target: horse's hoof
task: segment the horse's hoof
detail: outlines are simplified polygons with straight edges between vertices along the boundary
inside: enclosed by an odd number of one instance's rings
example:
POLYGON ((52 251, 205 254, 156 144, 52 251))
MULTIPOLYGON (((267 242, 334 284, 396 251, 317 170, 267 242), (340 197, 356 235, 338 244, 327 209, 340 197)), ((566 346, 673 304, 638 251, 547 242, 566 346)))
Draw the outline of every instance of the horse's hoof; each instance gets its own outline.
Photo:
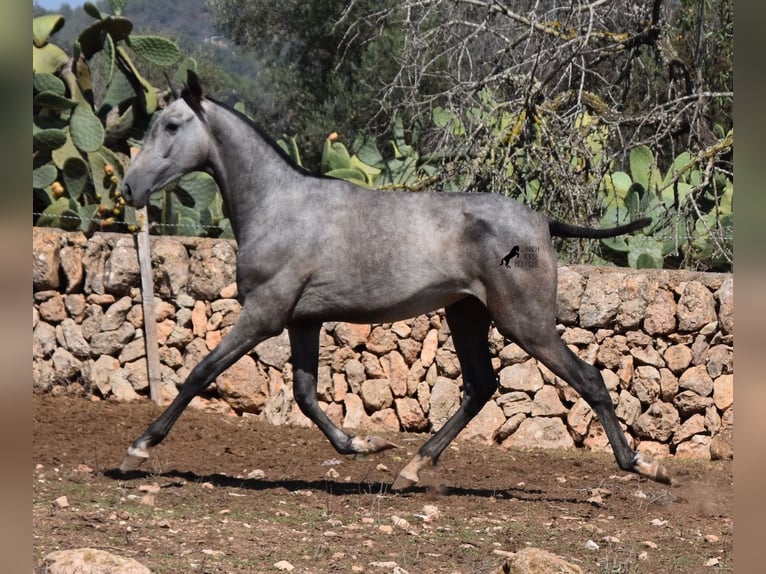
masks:
POLYGON ((369 447, 371 452, 379 452, 400 447, 398 445, 378 436, 368 436, 365 440, 369 447))
POLYGON ((649 460, 645 460, 641 454, 637 455, 634 467, 635 472, 657 482, 670 485, 672 484, 672 480, 668 472, 663 465, 657 461, 649 460))
POLYGON ((395 480, 392 486, 392 490, 402 490, 410 487, 414 485, 418 482, 418 477, 409 478, 400 473, 395 480))
POLYGON ((148 452, 130 447, 119 469, 123 472, 126 472, 138 469, 148 458, 148 452))

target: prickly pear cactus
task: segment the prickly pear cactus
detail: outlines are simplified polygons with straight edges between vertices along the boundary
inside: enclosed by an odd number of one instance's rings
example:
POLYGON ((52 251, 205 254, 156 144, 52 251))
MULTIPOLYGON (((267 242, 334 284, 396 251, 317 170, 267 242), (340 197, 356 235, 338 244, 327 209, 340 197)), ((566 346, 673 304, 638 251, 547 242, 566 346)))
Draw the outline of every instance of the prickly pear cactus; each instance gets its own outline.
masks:
POLYGON ((171 67, 182 61, 182 53, 175 43, 163 37, 133 34, 133 23, 121 15, 126 0, 108 0, 113 14, 105 14, 91 2, 86 2, 82 8, 94 21, 80 33, 72 48, 72 56, 50 41, 52 35, 66 24, 61 15, 46 15, 33 19, 33 220, 35 224, 77 229, 89 232, 97 228, 117 227, 135 229, 135 215, 119 194, 119 183, 126 166, 132 137, 143 133, 158 105, 162 94, 140 72, 139 62, 144 61, 156 66, 171 67), (95 78, 91 75, 90 64, 97 55, 107 63, 106 85, 94 90, 95 78), (105 94, 100 101, 96 101, 95 93, 105 94))

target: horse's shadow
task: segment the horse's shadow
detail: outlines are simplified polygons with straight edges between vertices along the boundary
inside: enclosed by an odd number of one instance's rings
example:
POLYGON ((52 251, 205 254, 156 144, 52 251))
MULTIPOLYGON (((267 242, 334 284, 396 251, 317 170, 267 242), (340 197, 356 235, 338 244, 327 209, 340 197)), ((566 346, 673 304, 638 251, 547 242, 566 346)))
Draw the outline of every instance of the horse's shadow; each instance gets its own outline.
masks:
POLYGON ((266 479, 241 478, 217 473, 209 474, 199 474, 189 471, 172 470, 164 472, 156 472, 136 470, 124 472, 118 469, 109 469, 102 472, 105 477, 120 481, 163 478, 190 483, 208 483, 220 488, 260 491, 275 489, 284 489, 290 492, 304 490, 319 492, 335 496, 385 495, 406 497, 429 494, 436 491, 440 496, 472 497, 502 499, 513 499, 524 502, 550 502, 584 504, 590 504, 580 492, 566 497, 549 495, 541 489, 515 487, 494 489, 453 486, 413 486, 402 490, 392 491, 390 483, 377 481, 349 482, 326 479, 315 480, 283 479, 270 480, 266 479))

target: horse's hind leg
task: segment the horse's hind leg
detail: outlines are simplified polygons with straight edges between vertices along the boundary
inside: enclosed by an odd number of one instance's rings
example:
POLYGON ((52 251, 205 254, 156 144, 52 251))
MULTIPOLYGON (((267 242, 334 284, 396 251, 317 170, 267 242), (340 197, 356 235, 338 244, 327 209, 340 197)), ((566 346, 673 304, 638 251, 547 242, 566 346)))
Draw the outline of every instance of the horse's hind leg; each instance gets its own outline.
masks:
POLYGON ((441 453, 479 411, 491 397, 497 386, 497 380, 493 370, 487 341, 490 319, 487 309, 475 298, 467 298, 445 308, 446 316, 463 374, 463 398, 460 406, 450 419, 419 449, 418 453, 400 472, 393 485, 393 489, 407 488, 418 482, 418 472, 427 465, 436 463, 441 453))
POLYGON ((168 407, 129 448, 120 469, 126 471, 138 468, 149 457, 149 448, 157 445, 165 438, 178 418, 194 397, 212 383, 216 377, 233 364, 254 346, 263 340, 278 333, 282 327, 277 330, 258 331, 253 326, 263 324, 253 312, 244 307, 240 316, 230 331, 221 341, 218 346, 205 357, 193 368, 173 401, 168 407))
POLYGON ((336 426, 319 407, 316 394, 318 371, 319 337, 321 323, 303 324, 288 325, 288 331, 291 343, 293 372, 293 394, 302 412, 319 427, 336 450, 341 454, 372 453, 395 447, 396 445, 379 436, 357 437, 347 434, 336 426))
POLYGON ((555 331, 554 320, 538 314, 536 321, 534 314, 525 318, 525 329, 518 328, 518 321, 514 319, 514 328, 510 329, 501 321, 496 323, 500 332, 513 340, 558 376, 565 380, 583 397, 599 418, 611 445, 617 462, 621 469, 639 474, 661 483, 670 483, 670 478, 666 470, 659 462, 650 460, 631 448, 621 428, 609 394, 600 372, 597 368, 585 362, 569 349, 555 331))

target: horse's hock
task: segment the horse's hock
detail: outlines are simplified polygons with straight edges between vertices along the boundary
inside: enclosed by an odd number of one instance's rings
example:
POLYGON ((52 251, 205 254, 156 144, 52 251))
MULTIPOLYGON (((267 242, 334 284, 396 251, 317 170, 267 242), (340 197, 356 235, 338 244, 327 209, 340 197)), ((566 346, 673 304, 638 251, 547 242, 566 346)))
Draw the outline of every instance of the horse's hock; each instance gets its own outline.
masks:
MULTIPOLYGON (((573 266, 560 268, 557 322, 561 336, 585 361, 600 368, 625 432, 640 450, 656 456, 727 458, 733 456, 733 277, 729 274, 573 266)), ((100 233, 91 238, 55 229, 33 229, 33 391, 124 400, 149 400, 138 261, 132 236, 100 233)), ((460 405, 462 383, 459 365, 443 313, 437 312, 391 324, 377 325, 325 324, 321 337, 318 395, 323 409, 336 424, 367 431, 432 431, 438 429, 460 405)), ((226 240, 152 237, 152 259, 163 398, 170 401, 192 367, 219 342, 239 314, 234 279, 236 244, 226 240)), ((489 334, 493 365, 499 380, 498 391, 459 437, 496 443, 506 447, 586 448, 611 452, 605 435, 590 408, 570 387, 493 330, 489 334)), ((285 333, 260 344, 221 376, 203 397, 196 398, 191 405, 226 413, 249 413, 275 424, 310 424, 293 400, 289 342, 285 333)))

